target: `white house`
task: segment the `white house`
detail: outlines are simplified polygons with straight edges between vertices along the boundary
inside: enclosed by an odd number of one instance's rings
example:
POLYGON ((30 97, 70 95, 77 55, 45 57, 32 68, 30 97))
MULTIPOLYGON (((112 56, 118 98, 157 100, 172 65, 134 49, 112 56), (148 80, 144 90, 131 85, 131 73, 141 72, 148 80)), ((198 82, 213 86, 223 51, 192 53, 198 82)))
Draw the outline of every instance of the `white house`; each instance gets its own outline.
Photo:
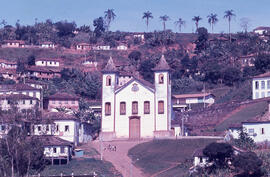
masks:
POLYGON ((76 50, 90 50, 91 49, 91 45, 87 43, 80 43, 75 46, 76 50))
POLYGON ((252 84, 252 97, 253 99, 257 99, 261 98, 268 97, 270 96, 270 72, 269 72, 253 77, 252 84))
POLYGON ((60 65, 60 61, 59 59, 47 58, 40 58, 35 60, 35 65, 38 66, 42 66, 55 67, 59 67, 60 65))
POLYGON ((31 97, 36 98, 39 100, 41 100, 42 99, 41 90, 30 86, 26 84, 18 83, 19 84, 9 85, 0 85, 0 95, 18 94, 21 94, 26 95, 31 97))
POLYGON ((41 48, 50 48, 54 49, 55 48, 55 44, 54 43, 49 41, 44 41, 46 42, 43 42, 40 44, 41 48))
POLYGON ((17 67, 17 63, 14 61, 9 61, 1 59, 0 60, 0 66, 1 68, 12 69, 16 69, 17 67))
POLYGON ((205 148, 199 148, 195 150, 193 154, 194 161, 193 162, 194 167, 205 167, 209 165, 208 161, 208 157, 206 157, 203 153, 203 149, 205 148))
POLYGON ((263 34, 268 32, 269 30, 270 32, 270 27, 265 27, 261 26, 256 28, 252 31, 255 33, 260 35, 264 35, 263 34))
POLYGON ((119 45, 118 47, 117 45, 117 50, 127 50, 128 49, 127 46, 123 45, 119 45))
POLYGON ((70 142, 77 146, 79 142, 79 138, 80 120, 75 117, 74 116, 59 112, 50 112, 52 113, 48 113, 42 117, 42 122, 34 124, 33 129, 33 135, 53 135, 62 139, 70 142))
POLYGON ((112 58, 109 59, 107 64, 103 70, 102 93, 102 112, 101 137, 103 140, 119 139, 117 138, 130 139, 149 138, 158 137, 156 138, 173 136, 173 132, 171 130, 171 84, 169 71, 170 69, 163 55, 154 70, 155 83, 152 84, 142 79, 134 77, 126 83, 122 85, 119 85, 119 79, 117 70, 113 62, 112 58))
POLYGON ((71 159, 72 155, 72 146, 70 142, 64 140, 54 136, 50 136, 40 136, 39 138, 41 141, 43 145, 44 149, 44 153, 45 159, 49 160, 53 166, 55 164, 59 164, 59 165, 68 163, 71 159))
POLYGON ((93 50, 110 50, 110 46, 95 46, 94 45, 93 50))
POLYGON ((1 110, 8 110, 12 108, 12 106, 15 106, 19 109, 17 110, 21 110, 34 109, 36 105, 38 108, 39 106, 39 101, 38 99, 27 95, 19 94, 6 94, 4 95, 0 95, 0 106, 1 110))
POLYGON ((243 129, 247 131, 248 134, 256 143, 266 141, 270 141, 270 121, 260 121, 252 120, 254 121, 250 121, 242 122, 243 129))

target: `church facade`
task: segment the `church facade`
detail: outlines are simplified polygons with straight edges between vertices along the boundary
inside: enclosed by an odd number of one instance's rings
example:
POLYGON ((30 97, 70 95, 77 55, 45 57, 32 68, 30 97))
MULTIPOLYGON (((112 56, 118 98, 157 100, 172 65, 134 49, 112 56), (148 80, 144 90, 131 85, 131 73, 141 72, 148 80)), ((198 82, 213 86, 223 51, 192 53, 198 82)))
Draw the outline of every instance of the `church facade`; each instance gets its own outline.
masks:
POLYGON ((154 85, 140 78, 133 76, 124 83, 118 84, 122 76, 119 75, 111 57, 103 70, 102 93, 102 112, 101 135, 104 140, 119 139, 130 139, 153 138, 167 137, 172 135, 171 128, 171 113, 172 109, 171 96, 171 85, 169 69, 170 69, 163 55, 157 65, 153 70, 154 72, 154 85))

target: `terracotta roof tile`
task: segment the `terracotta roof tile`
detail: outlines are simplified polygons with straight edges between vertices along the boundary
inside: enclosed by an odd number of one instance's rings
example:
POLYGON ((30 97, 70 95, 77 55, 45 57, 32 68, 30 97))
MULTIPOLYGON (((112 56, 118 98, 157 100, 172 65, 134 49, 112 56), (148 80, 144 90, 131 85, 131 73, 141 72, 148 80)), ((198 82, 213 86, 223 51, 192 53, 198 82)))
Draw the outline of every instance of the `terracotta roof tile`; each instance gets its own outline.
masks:
POLYGON ((37 100, 37 98, 22 94, 2 94, 4 95, 0 95, 0 100, 8 99, 9 100, 31 100, 29 99, 33 100, 37 100))
POLYGON ((39 90, 39 89, 32 87, 26 84, 18 83, 19 84, 7 85, 0 85, 0 91, 24 91, 35 90, 39 90))
POLYGON ((267 72, 253 77, 254 78, 261 78, 270 77, 270 72, 267 72))
POLYGON ((77 95, 73 95, 66 93, 56 93, 56 94, 48 96, 48 99, 54 99, 69 100, 79 100, 80 97, 76 96, 77 95))
POLYGON ((55 136, 49 135, 43 135, 41 136, 37 136, 37 138, 41 141, 44 146, 72 146, 72 144, 68 141, 62 139, 55 136))
POLYGON ((170 70, 170 68, 164 56, 165 55, 162 55, 160 61, 159 59, 159 63, 154 67, 156 68, 153 68, 153 71, 165 71, 170 70))
POLYGON ((117 72, 117 70, 113 61, 112 57, 110 57, 106 65, 102 71, 103 72, 117 72))
POLYGON ((174 98, 179 98, 177 99, 186 98, 195 98, 207 96, 212 95, 214 94, 208 93, 197 93, 195 94, 185 94, 173 95, 174 98))

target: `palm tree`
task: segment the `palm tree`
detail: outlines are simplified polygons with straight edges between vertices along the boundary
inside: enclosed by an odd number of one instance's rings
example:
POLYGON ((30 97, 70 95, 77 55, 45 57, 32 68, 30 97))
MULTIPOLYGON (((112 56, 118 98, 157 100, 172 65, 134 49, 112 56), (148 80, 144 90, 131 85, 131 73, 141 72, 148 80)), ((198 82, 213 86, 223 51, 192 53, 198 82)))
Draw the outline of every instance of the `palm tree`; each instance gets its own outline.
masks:
POLYGON ((152 13, 149 11, 145 12, 144 11, 142 19, 146 19, 147 30, 148 32, 149 19, 153 19, 152 13))
POLYGON ((176 22, 175 20, 175 25, 178 26, 180 33, 181 31, 182 24, 183 25, 185 25, 185 21, 183 20, 181 19, 183 18, 179 18, 176 22))
POLYGON ((196 32, 198 30, 199 22, 199 21, 203 19, 199 16, 195 16, 191 19, 194 21, 195 21, 196 28, 196 32))
POLYGON ((169 16, 165 15, 164 16, 160 16, 160 19, 163 23, 163 29, 165 32, 166 28, 166 21, 170 20, 169 16))
POLYGON ((107 25, 107 32, 109 30, 110 24, 115 18, 116 16, 114 12, 114 9, 109 9, 103 13, 105 13, 105 18, 107 25))
POLYGON ((231 38, 230 27, 230 23, 233 16, 236 16, 233 11, 234 10, 228 10, 223 13, 225 13, 224 18, 228 19, 229 25, 229 30, 230 40, 231 42, 231 38))
POLYGON ((208 20, 209 25, 210 24, 212 31, 213 34, 213 29, 214 23, 215 25, 218 21, 217 14, 215 14, 211 13, 211 14, 207 16, 208 20))

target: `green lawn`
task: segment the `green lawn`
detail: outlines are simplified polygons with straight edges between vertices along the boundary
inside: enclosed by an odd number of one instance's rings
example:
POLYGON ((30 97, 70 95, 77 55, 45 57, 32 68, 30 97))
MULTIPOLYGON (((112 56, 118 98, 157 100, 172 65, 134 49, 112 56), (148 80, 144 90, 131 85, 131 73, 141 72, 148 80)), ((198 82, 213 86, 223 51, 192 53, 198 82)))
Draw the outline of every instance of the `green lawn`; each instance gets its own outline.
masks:
POLYGON ((52 166, 50 165, 45 168, 41 173, 41 176, 58 175, 60 176, 61 172, 64 175, 70 175, 73 171, 74 175, 80 175, 87 174, 91 175, 94 171, 98 176, 111 177, 122 177, 122 175, 117 171, 116 170, 113 165, 109 162, 98 160, 91 158, 82 158, 78 159, 72 159, 69 164, 65 165, 56 165, 52 166))
POLYGON ((265 101, 261 101, 263 102, 260 102, 249 105, 245 108, 241 110, 235 114, 234 114, 230 117, 220 124, 216 126, 216 130, 219 131, 223 131, 227 129, 230 125, 231 124, 236 123, 240 123, 249 119, 256 117, 256 116, 264 114, 268 107, 268 103, 265 101))
POLYGON ((178 174, 178 176, 185 176, 188 172, 188 168, 192 166, 192 156, 195 149, 203 147, 212 142, 217 141, 212 139, 184 139, 180 140, 155 140, 137 145, 129 150, 128 154, 132 159, 134 163, 137 167, 141 168, 143 172, 147 174, 152 175, 161 171, 169 168, 175 165, 176 167, 162 173, 158 176, 174 176, 171 174, 178 174))

